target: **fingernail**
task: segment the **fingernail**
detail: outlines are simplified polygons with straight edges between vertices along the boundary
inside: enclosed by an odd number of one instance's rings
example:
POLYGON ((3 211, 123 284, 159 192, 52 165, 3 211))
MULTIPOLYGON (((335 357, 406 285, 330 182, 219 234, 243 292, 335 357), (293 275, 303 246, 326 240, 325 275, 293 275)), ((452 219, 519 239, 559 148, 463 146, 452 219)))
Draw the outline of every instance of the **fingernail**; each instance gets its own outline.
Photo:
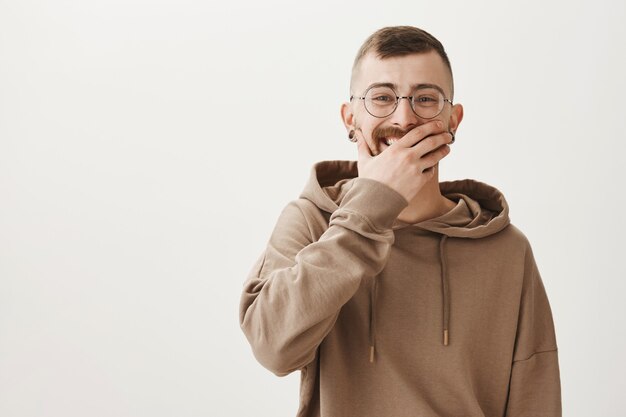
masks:
POLYGON ((443 127, 443 125, 442 121, 437 121, 437 126, 439 127, 443 127))

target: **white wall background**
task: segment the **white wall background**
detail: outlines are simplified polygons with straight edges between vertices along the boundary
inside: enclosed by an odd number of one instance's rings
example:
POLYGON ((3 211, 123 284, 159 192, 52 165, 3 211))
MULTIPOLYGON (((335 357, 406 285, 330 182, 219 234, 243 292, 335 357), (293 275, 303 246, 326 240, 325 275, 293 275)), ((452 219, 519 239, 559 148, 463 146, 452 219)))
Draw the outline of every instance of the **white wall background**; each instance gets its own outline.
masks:
POLYGON ((456 74, 456 101, 465 105, 465 117, 450 155, 441 163, 441 180, 471 177, 498 186, 511 205, 511 220, 529 237, 552 305, 560 354, 564 416, 624 416, 622 379, 626 368, 624 233, 625 131, 626 7, 623 1, 504 2, 500 1, 349 1, 343 2, 233 1, 220 4, 198 0, 66 0, 62 1, 0 0, 0 416, 294 416, 297 409, 299 372, 279 379, 256 362, 238 323, 238 301, 244 278, 265 244, 283 206, 299 195, 314 162, 324 159, 356 159, 356 148, 347 138, 339 116, 339 104, 348 98, 349 70, 357 50, 368 35, 382 26, 408 24, 424 28, 444 42, 456 74))

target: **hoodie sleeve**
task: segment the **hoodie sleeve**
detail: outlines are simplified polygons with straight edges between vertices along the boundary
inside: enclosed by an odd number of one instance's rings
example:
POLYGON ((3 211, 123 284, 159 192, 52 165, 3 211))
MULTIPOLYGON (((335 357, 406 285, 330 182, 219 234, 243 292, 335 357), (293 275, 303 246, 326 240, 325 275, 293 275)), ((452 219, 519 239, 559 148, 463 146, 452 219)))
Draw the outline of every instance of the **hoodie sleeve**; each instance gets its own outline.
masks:
POLYGON ((557 346, 552 314, 548 298, 537 266, 529 244, 526 254, 526 265, 521 300, 511 377, 510 382, 506 417, 562 417, 560 375, 557 346))
POLYGON ((240 301, 239 322, 257 360, 276 375, 283 376, 303 367, 312 361, 319 345, 332 328, 342 307, 357 291, 363 278, 377 275, 383 269, 394 241, 393 222, 408 203, 403 196, 387 185, 372 179, 357 177, 337 208, 330 217, 328 227, 318 240, 314 242, 304 213, 296 201, 288 203, 281 213, 265 249, 252 268, 245 282, 240 301))

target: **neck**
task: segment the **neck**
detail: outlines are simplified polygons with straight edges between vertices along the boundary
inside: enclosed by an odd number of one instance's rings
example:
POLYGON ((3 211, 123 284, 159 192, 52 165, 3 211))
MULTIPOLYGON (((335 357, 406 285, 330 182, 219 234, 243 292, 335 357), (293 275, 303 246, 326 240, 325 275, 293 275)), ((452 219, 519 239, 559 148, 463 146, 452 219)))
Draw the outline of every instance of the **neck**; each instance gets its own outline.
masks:
POLYGON ((431 179, 426 183, 415 197, 410 201, 408 206, 399 214, 398 219, 403 222, 411 224, 418 223, 422 221, 438 217, 446 213, 456 206, 457 203, 441 195, 438 177, 438 165, 435 169, 435 173, 431 179))

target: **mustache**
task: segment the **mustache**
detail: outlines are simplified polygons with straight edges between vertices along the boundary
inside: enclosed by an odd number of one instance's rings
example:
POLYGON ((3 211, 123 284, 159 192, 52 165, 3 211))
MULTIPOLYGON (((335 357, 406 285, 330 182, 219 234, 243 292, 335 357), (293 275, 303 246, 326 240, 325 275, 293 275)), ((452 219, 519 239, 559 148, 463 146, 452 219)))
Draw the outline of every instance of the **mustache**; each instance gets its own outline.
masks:
POLYGON ((404 131, 394 127, 384 127, 379 130, 375 130, 372 132, 372 136, 375 140, 379 140, 383 138, 394 137, 400 138, 407 134, 411 130, 404 131))

